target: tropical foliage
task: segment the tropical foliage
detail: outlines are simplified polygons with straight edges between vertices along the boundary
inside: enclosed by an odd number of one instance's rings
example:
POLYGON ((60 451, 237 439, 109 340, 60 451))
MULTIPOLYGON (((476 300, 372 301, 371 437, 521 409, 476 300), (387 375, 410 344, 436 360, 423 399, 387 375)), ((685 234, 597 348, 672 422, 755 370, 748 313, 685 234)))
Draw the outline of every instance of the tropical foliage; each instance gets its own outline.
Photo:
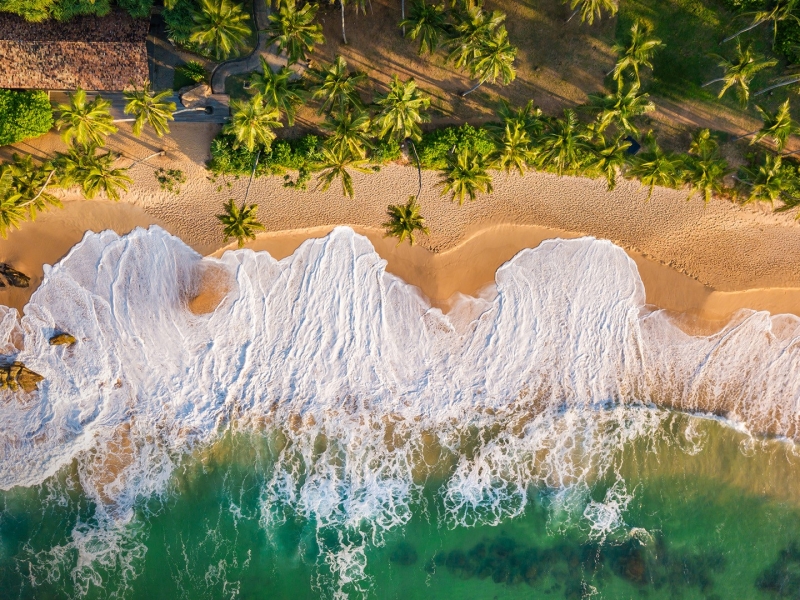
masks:
POLYGON ((264 98, 261 94, 257 94, 248 100, 232 100, 231 105, 231 121, 223 128, 223 132, 232 134, 237 142, 252 152, 257 146, 267 148, 275 138, 274 128, 283 127, 279 120, 280 116, 278 109, 264 102, 264 98))
POLYGON ((309 75, 318 82, 312 88, 313 98, 323 101, 318 112, 329 112, 333 110, 346 111, 351 107, 356 108, 364 108, 363 103, 357 89, 358 85, 366 78, 366 74, 358 72, 349 72, 347 63, 342 56, 337 56, 332 64, 316 69, 309 69, 309 75))
POLYGON ((653 68, 652 58, 655 53, 663 44, 660 39, 652 35, 652 26, 644 21, 636 20, 631 27, 629 41, 624 45, 617 44, 612 48, 618 58, 612 73, 614 78, 621 87, 624 76, 632 71, 636 85, 641 85, 640 72, 641 67, 653 68))
POLYGON ((194 14, 193 18, 195 23, 189 40, 197 45, 218 61, 239 54, 252 32, 248 22, 249 18, 241 4, 235 4, 230 0, 200 0, 200 11, 194 14))
POLYGON ((460 206, 467 198, 471 201, 475 199, 479 193, 491 193, 493 189, 491 176, 488 172, 488 166, 483 156, 474 151, 464 150, 450 157, 449 157, 439 183, 442 187, 441 195, 451 194, 451 199, 459 201, 460 206))
POLYGON ((66 143, 74 142, 79 145, 86 146, 92 145, 103 146, 107 136, 116 132, 117 128, 113 123, 113 119, 110 113, 110 102, 99 95, 89 102, 85 91, 79 88, 73 93, 69 95, 69 104, 62 104, 58 105, 59 116, 56 122, 56 126, 62 133, 62 137, 66 143))
POLYGON ((322 159, 319 164, 321 170, 317 187, 326 192, 337 178, 341 180, 343 196, 347 196, 351 198, 355 195, 352 176, 349 171, 352 170, 365 173, 370 171, 367 167, 368 161, 353 154, 343 147, 337 149, 323 148, 322 153, 322 159))
POLYGON ((176 103, 167 100, 172 94, 169 90, 158 93, 153 92, 149 81, 146 81, 141 90, 136 88, 124 92, 124 97, 126 101, 124 112, 136 116, 132 129, 134 135, 139 136, 146 124, 150 125, 159 137, 169 133, 168 121, 174 120, 173 113, 176 109, 176 103))
POLYGON ((298 8, 296 0, 279 0, 277 10, 269 15, 270 26, 267 31, 269 36, 268 43, 275 43, 279 49, 287 54, 289 65, 307 59, 307 54, 312 51, 315 45, 324 43, 324 38, 321 26, 313 22, 318 8, 316 4, 306 3, 302 8, 298 8))
POLYGON ((298 106, 302 104, 305 94, 305 90, 302 80, 289 67, 282 67, 277 71, 273 71, 262 55, 260 59, 262 71, 251 74, 250 83, 251 89, 262 95, 265 104, 278 109, 281 114, 286 116, 288 126, 293 126, 298 106))
POLYGON ((230 199, 223 207, 225 212, 216 216, 223 226, 223 237, 225 242, 231 239, 236 239, 239 248, 243 247, 246 241, 256 239, 256 232, 266 229, 257 219, 257 214, 258 206, 255 204, 249 204, 243 203, 241 207, 237 206, 234 199, 230 199))
POLYGON ((420 141, 422 133, 419 125, 430 120, 425 113, 430 106, 430 98, 419 89, 413 78, 403 82, 395 75, 390 84, 388 93, 375 99, 375 105, 380 109, 375 118, 375 123, 378 134, 381 138, 391 138, 397 140, 409 138, 415 141, 420 141))
POLYGON ((420 213, 420 209, 415 196, 411 196, 405 205, 390 205, 387 209, 387 213, 389 220, 382 225, 386 231, 385 237, 398 237, 398 246, 407 239, 412 247, 415 241, 415 234, 418 231, 428 236, 429 230, 425 224, 425 220, 420 213))
POLYGON ((444 4, 429 3, 425 0, 413 0, 409 17, 401 22, 401 27, 407 28, 405 35, 412 40, 419 40, 419 55, 426 53, 433 54, 438 50, 447 31, 447 24, 444 4))
POLYGON ((326 146, 332 150, 335 155, 342 153, 351 155, 362 159, 366 158, 368 148, 372 147, 371 138, 371 121, 369 115, 364 111, 357 108, 353 108, 346 111, 337 111, 328 116, 322 126, 326 130, 330 132, 330 136, 326 141, 326 146))
POLYGON ((730 59, 717 55, 719 66, 725 70, 723 76, 703 84, 704 87, 720 82, 724 83, 717 97, 721 99, 727 90, 734 88, 742 105, 748 105, 750 94, 750 84, 753 78, 758 72, 776 65, 778 60, 772 59, 767 59, 761 55, 756 53, 752 49, 752 45, 749 41, 743 47, 738 40, 735 59, 730 59))
POLYGON ((574 11, 567 20, 568 22, 578 14, 581 14, 581 22, 593 25, 595 18, 601 19, 604 11, 609 13, 610 17, 614 15, 618 12, 618 0, 567 0, 574 11))
POLYGON ((0 89, 0 146, 13 144, 23 140, 40 136, 48 132, 53 126, 53 113, 47 93, 42 91, 20 91, 0 89))

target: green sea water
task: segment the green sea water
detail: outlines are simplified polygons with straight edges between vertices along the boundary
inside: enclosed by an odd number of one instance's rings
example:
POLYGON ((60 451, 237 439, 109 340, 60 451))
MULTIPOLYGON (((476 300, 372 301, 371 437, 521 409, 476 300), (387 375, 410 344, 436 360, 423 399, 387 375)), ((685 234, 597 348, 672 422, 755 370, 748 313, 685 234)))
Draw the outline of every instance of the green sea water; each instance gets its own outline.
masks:
POLYGON ((0 598, 106 598, 157 599, 196 598, 301 599, 340 596, 406 600, 511 598, 716 599, 800 598, 800 459, 791 443, 779 440, 757 441, 713 420, 676 415, 662 426, 692 431, 690 435, 640 439, 620 449, 615 471, 586 488, 527 490, 529 500, 523 514, 490 525, 454 526, 445 518, 441 498, 442 476, 429 476, 422 495, 414 501, 409 522, 374 538, 375 529, 361 523, 350 528, 325 529, 287 509, 265 505, 264 486, 271 470, 271 439, 251 434, 232 435, 186 459, 174 473, 166 497, 139 499, 134 516, 124 523, 105 523, 82 493, 75 469, 66 469, 37 488, 14 488, 0 495, 0 598), (365 561, 366 580, 350 582, 332 575, 325 556, 347 556, 347 548, 354 548, 354 561, 365 561), (603 532, 591 528, 591 506, 607 512, 614 524, 603 532), (273 518, 278 511, 285 515, 283 522, 273 518))

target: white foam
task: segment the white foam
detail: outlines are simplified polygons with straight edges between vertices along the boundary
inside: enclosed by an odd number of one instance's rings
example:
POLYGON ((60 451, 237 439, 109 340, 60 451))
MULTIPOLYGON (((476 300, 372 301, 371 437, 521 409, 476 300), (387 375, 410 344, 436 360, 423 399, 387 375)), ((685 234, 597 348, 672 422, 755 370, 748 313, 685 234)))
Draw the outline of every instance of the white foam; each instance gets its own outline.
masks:
MULTIPOLYGON (((719 413, 761 431, 794 436, 800 423, 800 318, 747 311, 724 332, 705 338, 688 337, 661 313, 644 310, 644 289, 634 263, 613 243, 591 239, 545 241, 536 250, 525 250, 497 271, 494 297, 460 299, 449 316, 429 307, 417 290, 389 274, 367 239, 344 227, 304 245, 284 261, 246 250, 226 253, 221 260, 203 259, 180 241, 155 227, 126 235, 88 233, 62 262, 48 270, 19 324, 0 308, 0 348, 9 349, 13 335, 24 337, 24 348, 16 358, 46 378, 32 397, 0 391, 0 489, 39 484, 75 459, 85 492, 114 523, 126 523, 137 500, 163 493, 175 465, 192 446, 213 442, 229 423, 281 432, 285 442, 262 498, 264 526, 284 518, 287 510, 313 518, 320 527, 363 532, 364 540, 345 539, 325 559, 344 592, 365 586, 363 543, 381 543, 383 531, 406 522, 422 484, 418 473, 432 436, 454 465, 441 489, 450 525, 495 522, 524 510, 532 483, 562 491, 616 470, 619 448, 632 439, 653 434, 666 413, 646 407, 652 403, 719 413), (230 272, 235 285, 213 314, 194 316, 185 305, 203 264, 216 263, 230 272), (51 347, 47 341, 55 331, 67 331, 79 340, 73 347, 51 347)), ((605 533, 622 522, 622 495, 589 509, 587 520, 605 533)))

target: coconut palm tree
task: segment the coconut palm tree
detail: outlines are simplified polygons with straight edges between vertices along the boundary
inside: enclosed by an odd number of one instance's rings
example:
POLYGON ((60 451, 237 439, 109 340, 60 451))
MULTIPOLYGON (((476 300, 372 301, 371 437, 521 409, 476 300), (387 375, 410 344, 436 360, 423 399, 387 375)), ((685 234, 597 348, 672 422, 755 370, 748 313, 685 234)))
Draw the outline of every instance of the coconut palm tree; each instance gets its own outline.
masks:
POLYGON ((55 169, 50 162, 46 162, 39 166, 34 163, 30 155, 19 155, 15 153, 12 157, 12 161, 4 166, 10 174, 12 190, 19 196, 18 207, 25 210, 32 221, 38 213, 42 212, 51 207, 61 207, 61 202, 54 196, 46 191, 49 185, 53 183, 56 174, 55 169))
MULTIPOLYGON (((343 43, 346 45, 348 44, 346 36, 345 23, 345 11, 346 5, 351 3, 354 5, 356 14, 360 11, 366 16, 366 10, 367 0, 338 0, 340 4, 341 14, 341 23, 343 43)), ((334 0, 330 0, 332 4, 334 0)))
POLYGON ((476 85, 460 95, 464 97, 478 88, 487 81, 493 83, 498 81, 505 86, 515 79, 516 73, 513 64, 516 57, 517 49, 508 42, 508 35, 505 27, 501 26, 496 29, 489 38, 484 41, 480 48, 480 55, 469 66, 471 77, 479 80, 476 85))
POLYGON ((172 94, 171 90, 157 93, 152 92, 150 82, 146 81, 141 90, 136 88, 124 92, 126 104, 123 112, 136 116, 132 129, 134 135, 139 136, 147 123, 151 126, 159 137, 169 133, 168 121, 174 120, 173 113, 176 109, 176 103, 167 100, 172 94))
POLYGON ((380 108, 375 118, 375 125, 381 137, 400 141, 409 138, 415 141, 420 141, 422 133, 419 124, 429 121, 429 117, 424 113, 430 108, 430 98, 418 88, 415 81, 412 77, 403 83, 396 74, 390 84, 387 94, 375 98, 375 105, 380 108))
POLYGON ((100 155, 89 155, 88 170, 82 184, 83 195, 88 199, 93 199, 99 192, 103 192, 111 200, 116 201, 120 200, 120 193, 129 191, 128 185, 134 182, 127 174, 127 169, 113 167, 118 155, 108 152, 100 155))
POLYGON ((773 22, 773 45, 776 38, 779 24, 785 21, 793 21, 800 25, 800 19, 796 14, 800 4, 800 0, 772 0, 769 6, 762 10, 745 13, 753 16, 753 20, 751 24, 723 40, 723 44, 764 23, 773 22))
POLYGON ((244 12, 242 4, 235 4, 230 0, 200 0, 200 11, 194 14, 195 25, 189 39, 208 52, 217 60, 222 60, 232 55, 236 56, 245 45, 248 37, 252 32, 248 22, 248 15, 244 12))
POLYGON ((597 131, 602 132, 613 124, 630 135, 639 136, 639 131, 632 120, 655 109, 655 105, 649 101, 649 94, 639 94, 639 84, 632 84, 626 93, 620 86, 615 93, 605 95, 595 94, 589 95, 589 102, 588 109, 597 112, 597 131))
POLYGON ((496 135, 501 136, 504 132, 507 125, 514 127, 519 126, 525 131, 532 142, 537 141, 547 127, 550 120, 542 111, 539 107, 534 106, 533 101, 529 101, 521 108, 515 109, 505 100, 501 100, 497 110, 497 115, 500 119, 501 125, 497 126, 490 123, 486 125, 487 129, 493 130, 496 135))
POLYGON ((390 205, 387 209, 387 213, 389 220, 382 225, 386 230, 385 237, 393 236, 398 238, 398 247, 407 237, 412 247, 415 241, 415 233, 419 231, 429 236, 429 230, 425 224, 425 220, 420 213, 420 209, 415 196, 410 196, 406 205, 390 205))
POLYGON ((774 113, 759 106, 756 107, 762 118, 763 122, 762 128, 756 132, 753 132, 754 136, 751 142, 753 144, 758 142, 765 138, 770 138, 775 144, 779 152, 783 151, 791 135, 798 132, 797 124, 793 120, 790 113, 789 99, 786 99, 774 113))
POLYGON ((372 147, 370 132, 372 124, 369 115, 364 111, 354 108, 343 112, 338 111, 329 115, 321 126, 332 133, 324 143, 328 146, 336 156, 342 152, 347 153, 365 160, 367 149, 372 147))
POLYGON ((301 60, 305 60, 316 44, 324 44, 324 38, 321 25, 313 22, 319 6, 312 3, 307 3, 298 10, 296 0, 279 0, 277 12, 273 12, 268 17, 270 24, 267 30, 268 38, 268 44, 276 44, 280 51, 285 51, 288 58, 288 64, 294 64, 301 60))
POLYGON ((354 191, 352 178, 349 169, 365 173, 371 171, 366 166, 368 161, 352 154, 343 147, 336 150, 326 147, 322 148, 323 159, 319 165, 321 169, 317 187, 326 192, 337 178, 341 179, 343 196, 354 197, 354 191))
POLYGON ((505 19, 506 15, 499 11, 485 12, 480 3, 475 0, 464 0, 464 4, 459 3, 453 15, 455 21, 453 37, 449 41, 450 51, 446 60, 452 61, 457 68, 468 67, 476 62, 481 55, 481 50, 484 44, 502 24, 505 19))
POLYGON ((591 146, 591 151, 586 158, 583 166, 586 170, 586 174, 592 176, 603 176, 607 182, 607 190, 612 191, 616 186, 618 172, 627 164, 627 150, 631 143, 620 136, 610 140, 599 134, 599 140, 591 146))
POLYGON ((0 237, 6 239, 11 229, 19 229, 22 223, 26 220, 27 212, 21 201, 21 194, 18 192, 13 184, 13 178, 10 165, 6 164, 0 164, 0 237))
POLYGON ((98 95, 89 103, 84 89, 79 88, 69 95, 69 104, 58 104, 59 117, 56 122, 57 129, 62 132, 62 137, 66 143, 74 142, 81 145, 88 145, 93 143, 102 146, 105 142, 105 137, 116 132, 117 128, 113 123, 113 119, 110 113, 110 102, 98 95))
POLYGON ((629 171, 630 175, 638 178, 644 186, 648 186, 647 201, 651 199, 655 186, 676 187, 683 179, 683 165, 680 157, 666 153, 655 144, 653 149, 636 157, 629 171))
POLYGON ((789 180, 787 171, 780 155, 765 154, 763 164, 745 167, 740 170, 742 177, 737 180, 750 187, 750 192, 744 203, 767 200, 772 204, 777 200, 784 200, 784 196, 791 200, 792 196, 789 187, 789 180))
POLYGON ((652 36, 652 25, 638 19, 632 24, 628 44, 624 46, 619 44, 614 46, 613 50, 619 57, 614 68, 609 72, 621 87, 624 74, 629 70, 633 71, 636 84, 640 86, 640 75, 639 68, 644 67, 653 68, 651 60, 656 50, 664 45, 659 38, 652 36))
POLYGON ((725 71, 724 76, 710 81, 701 86, 704 87, 720 82, 725 82, 717 97, 722 97, 728 89, 735 86, 740 102, 744 105, 748 104, 750 91, 749 85, 755 75, 762 70, 776 65, 778 60, 768 59, 752 51, 751 42, 747 43, 744 47, 737 41, 737 52, 734 60, 730 60, 718 55, 719 64, 725 71))
POLYGON ((302 104, 306 92, 301 79, 292 80, 294 72, 287 67, 281 67, 277 72, 273 71, 263 56, 260 57, 262 72, 255 72, 251 74, 250 82, 251 88, 262 96, 265 105, 276 108, 286 116, 288 126, 293 126, 298 106, 302 104))
POLYGON ((694 135, 688 154, 684 161, 684 173, 685 179, 690 186, 690 192, 687 200, 691 199, 695 194, 701 193, 706 203, 710 201, 712 194, 722 192, 724 188, 724 177, 731 171, 726 160, 719 155, 717 142, 711 135, 709 129, 703 129, 694 135))
POLYGON ((265 103, 262 94, 257 94, 248 100, 231 100, 231 121, 223 128, 223 132, 234 135, 237 144, 245 146, 249 152, 253 152, 257 145, 268 149, 275 137, 274 128, 283 127, 279 120, 280 116, 278 108, 265 103))
POLYGON ((558 119, 553 122, 549 131, 543 134, 539 141, 539 150, 537 156, 537 162, 544 167, 553 167, 559 176, 563 175, 565 171, 570 171, 579 168, 586 158, 590 149, 589 144, 590 135, 578 120, 574 110, 566 109, 563 119, 558 119))
POLYGON ((357 89, 358 84, 362 82, 366 77, 364 73, 348 71, 347 64, 343 56, 337 56, 333 63, 320 69, 309 69, 310 74, 319 82, 312 89, 314 99, 319 99, 323 101, 318 114, 336 109, 344 112, 351 106, 362 109, 364 106, 357 89))
POLYGON ((522 177, 528 162, 531 158, 531 140, 524 126, 518 123, 506 123, 502 136, 495 138, 496 147, 491 156, 491 160, 496 167, 508 173, 513 169, 517 170, 522 177))
POLYGON ((256 231, 262 231, 266 229, 257 219, 257 212, 258 208, 257 204, 250 204, 242 203, 241 207, 236 206, 234 199, 229 199, 228 203, 223 206, 225 212, 216 216, 223 226, 223 231, 224 241, 226 242, 230 239, 236 239, 239 248, 242 248, 247 240, 256 240, 256 231))
POLYGON ((465 199, 474 200, 478 193, 491 193, 493 189, 491 176, 488 172, 486 162, 483 157, 474 150, 465 148, 455 155, 450 155, 439 183, 443 187, 441 195, 452 194, 451 200, 457 200, 461 206, 465 199))
POLYGON ((618 0, 566 0, 565 3, 568 1, 573 12, 566 22, 571 21, 579 12, 581 15, 581 23, 587 23, 591 26, 595 19, 601 19, 603 11, 607 11, 611 17, 616 14, 618 10, 618 0))
POLYGON ((420 44, 418 53, 421 55, 425 53, 434 54, 439 47, 442 39, 446 33, 446 18, 444 5, 438 4, 429 4, 424 0, 413 0, 409 17, 403 20, 400 25, 404 31, 404 35, 412 40, 419 39, 420 44))

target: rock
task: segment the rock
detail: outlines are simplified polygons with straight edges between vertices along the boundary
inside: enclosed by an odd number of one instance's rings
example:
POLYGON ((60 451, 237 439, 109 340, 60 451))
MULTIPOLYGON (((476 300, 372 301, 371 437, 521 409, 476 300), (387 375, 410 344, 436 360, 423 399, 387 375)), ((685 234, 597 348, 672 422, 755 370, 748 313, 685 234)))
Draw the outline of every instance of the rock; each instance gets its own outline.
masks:
POLYGON ((21 388, 25 393, 31 393, 35 391, 38 385, 44 378, 40 375, 25 367, 23 363, 19 362, 14 362, 12 364, 0 367, 0 389, 9 389, 12 391, 17 391, 21 388))
POLYGON ((75 337, 67 333, 61 333, 51 337, 49 341, 50 345, 71 345, 77 342, 75 337))
POLYGON ((21 272, 14 269, 7 263, 0 263, 0 287, 5 287, 6 284, 13 287, 25 288, 29 287, 30 279, 31 278, 21 272))
POLYGON ((194 86, 188 86, 185 88, 180 88, 179 95, 182 106, 186 108, 194 108, 205 107, 209 98, 212 94, 212 90, 210 86, 206 84, 201 84, 194 86))

